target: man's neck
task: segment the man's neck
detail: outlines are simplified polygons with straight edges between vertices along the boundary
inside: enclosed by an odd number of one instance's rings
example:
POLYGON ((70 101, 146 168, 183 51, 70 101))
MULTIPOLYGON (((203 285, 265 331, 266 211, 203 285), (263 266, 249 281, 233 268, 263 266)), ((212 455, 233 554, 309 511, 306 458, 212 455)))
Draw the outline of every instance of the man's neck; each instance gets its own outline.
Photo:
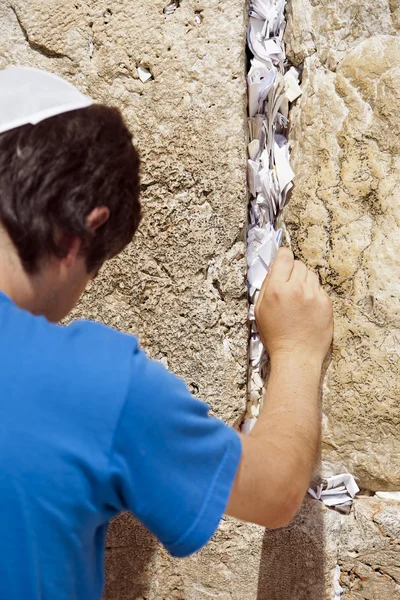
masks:
POLYGON ((38 294, 38 287, 40 283, 36 277, 27 273, 23 267, 17 252, 8 235, 0 225, 0 290, 10 298, 18 306, 35 314, 40 314, 40 294, 38 294))

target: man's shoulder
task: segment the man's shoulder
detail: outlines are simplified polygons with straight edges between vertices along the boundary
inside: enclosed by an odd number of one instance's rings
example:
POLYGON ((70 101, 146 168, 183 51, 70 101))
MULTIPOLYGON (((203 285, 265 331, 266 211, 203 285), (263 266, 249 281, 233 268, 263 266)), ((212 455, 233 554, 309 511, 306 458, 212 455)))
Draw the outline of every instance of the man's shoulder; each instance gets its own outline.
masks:
MULTIPOLYGON (((131 383, 133 366, 138 350, 138 342, 136 338, 96 322, 86 321, 77 321, 65 326, 50 323, 45 319, 19 309, 11 303, 0 309, 0 387, 4 399, 13 399, 6 407, 17 423, 19 416, 43 429, 49 424, 63 436, 70 436, 74 440, 96 439, 100 450, 108 447, 121 411, 125 403, 131 383)), ((47 429, 44 435, 51 439, 50 433, 47 429)))
POLYGON ((131 352, 137 350, 138 342, 136 337, 117 330, 98 322, 83 319, 73 321, 65 326, 49 322, 46 318, 34 315, 26 311, 18 309, 14 304, 14 316, 10 324, 14 321, 14 332, 19 329, 22 334, 26 334, 26 342, 31 342, 39 346, 46 344, 50 350, 55 349, 61 350, 67 346, 80 354, 85 353, 90 349, 92 353, 105 353, 109 355, 114 352, 126 351, 131 352))
MULTIPOLYGON (((70 379, 74 378, 81 395, 85 387, 88 395, 96 389, 97 394, 104 395, 104 399, 114 397, 114 401, 123 401, 127 393, 131 379, 133 357, 137 354, 138 346, 138 341, 136 337, 124 333, 99 323, 87 320, 79 320, 58 329, 55 334, 58 339, 63 362, 68 365, 67 370, 70 374, 70 379)), ((57 347, 58 343, 53 346, 57 347)))
POLYGON ((78 346, 82 348, 87 345, 97 347, 98 349, 107 350, 119 348, 123 350, 127 350, 131 352, 137 350, 138 342, 135 336, 125 333, 98 322, 83 319, 74 321, 65 326, 61 326, 49 324, 48 325, 57 329, 56 335, 60 336, 68 343, 78 346))
POLYGON ((11 365, 19 360, 25 372, 35 371, 38 377, 52 379, 51 373, 57 373, 57 379, 69 378, 69 387, 74 387, 74 381, 81 386, 85 382, 90 386, 98 387, 118 380, 127 384, 130 376, 132 357, 138 350, 138 341, 136 337, 129 335, 97 322, 86 320, 78 320, 66 325, 53 324, 46 319, 19 309, 14 305, 9 305, 7 313, 2 315, 0 326, 2 333, 2 340, 0 354, 7 356, 7 362, 11 365))
POLYGON ((114 380, 115 374, 121 379, 129 378, 132 358, 138 348, 138 342, 137 338, 100 323, 88 320, 77 320, 65 326, 58 326, 46 322, 44 329, 49 340, 54 340, 51 344, 56 352, 58 351, 63 355, 64 365, 66 361, 71 369, 86 374, 87 378, 99 381, 112 376, 114 380))

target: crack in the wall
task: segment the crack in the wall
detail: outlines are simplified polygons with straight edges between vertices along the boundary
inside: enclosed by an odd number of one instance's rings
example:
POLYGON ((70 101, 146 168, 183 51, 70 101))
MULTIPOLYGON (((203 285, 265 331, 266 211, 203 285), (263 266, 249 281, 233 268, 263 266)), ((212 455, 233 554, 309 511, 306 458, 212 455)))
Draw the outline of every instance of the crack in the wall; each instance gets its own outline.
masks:
POLYGON ((248 81, 249 111, 248 184, 250 193, 247 238, 247 252, 249 311, 250 328, 247 413, 241 430, 248 434, 254 425, 262 404, 263 385, 268 369, 268 358, 260 341, 254 314, 254 309, 262 283, 274 258, 283 237, 290 243, 282 217, 282 210, 288 200, 294 174, 289 166, 288 122, 289 102, 294 101, 301 93, 298 73, 286 60, 283 36, 286 23, 284 15, 286 4, 285 0, 275 2, 271 11, 267 10, 265 3, 251 0, 249 13, 248 48, 249 65, 248 81))

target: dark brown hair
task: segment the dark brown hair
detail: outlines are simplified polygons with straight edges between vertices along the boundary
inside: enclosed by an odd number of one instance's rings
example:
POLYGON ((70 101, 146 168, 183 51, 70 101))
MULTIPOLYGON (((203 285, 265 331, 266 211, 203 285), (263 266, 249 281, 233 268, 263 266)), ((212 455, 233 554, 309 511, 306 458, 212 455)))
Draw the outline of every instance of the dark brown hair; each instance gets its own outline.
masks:
POLYGON ((78 236, 82 241, 82 250, 86 258, 88 273, 98 269, 105 260, 118 254, 132 239, 141 219, 141 209, 139 200, 140 182, 140 158, 132 143, 132 137, 117 109, 98 105, 93 105, 86 108, 69 112, 50 118, 35 125, 26 125, 0 135, 0 219, 16 248, 26 271, 33 273, 38 269, 43 258, 52 254, 62 258, 68 251, 57 242, 57 231, 78 236), (91 230, 86 223, 87 216, 96 206, 107 206, 110 211, 110 219, 96 231, 91 230))

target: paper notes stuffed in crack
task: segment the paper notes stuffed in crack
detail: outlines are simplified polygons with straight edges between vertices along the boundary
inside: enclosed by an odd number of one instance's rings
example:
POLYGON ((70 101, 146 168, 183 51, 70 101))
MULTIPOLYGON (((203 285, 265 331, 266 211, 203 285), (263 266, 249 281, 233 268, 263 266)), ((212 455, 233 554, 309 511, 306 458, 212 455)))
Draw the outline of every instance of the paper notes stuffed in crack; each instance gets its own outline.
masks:
POLYGON ((286 63, 283 35, 285 24, 284 9, 286 0, 250 0, 250 17, 247 38, 249 48, 253 55, 247 79, 248 89, 249 131, 247 178, 250 195, 247 237, 247 265, 248 269, 249 315, 251 334, 249 355, 248 396, 249 400, 242 432, 249 433, 254 425, 259 414, 263 383, 263 378, 267 357, 258 334, 254 313, 254 308, 259 291, 282 241, 283 233, 277 224, 293 184, 294 174, 290 166, 290 155, 287 134, 289 103, 295 101, 301 94, 298 71, 286 63))

